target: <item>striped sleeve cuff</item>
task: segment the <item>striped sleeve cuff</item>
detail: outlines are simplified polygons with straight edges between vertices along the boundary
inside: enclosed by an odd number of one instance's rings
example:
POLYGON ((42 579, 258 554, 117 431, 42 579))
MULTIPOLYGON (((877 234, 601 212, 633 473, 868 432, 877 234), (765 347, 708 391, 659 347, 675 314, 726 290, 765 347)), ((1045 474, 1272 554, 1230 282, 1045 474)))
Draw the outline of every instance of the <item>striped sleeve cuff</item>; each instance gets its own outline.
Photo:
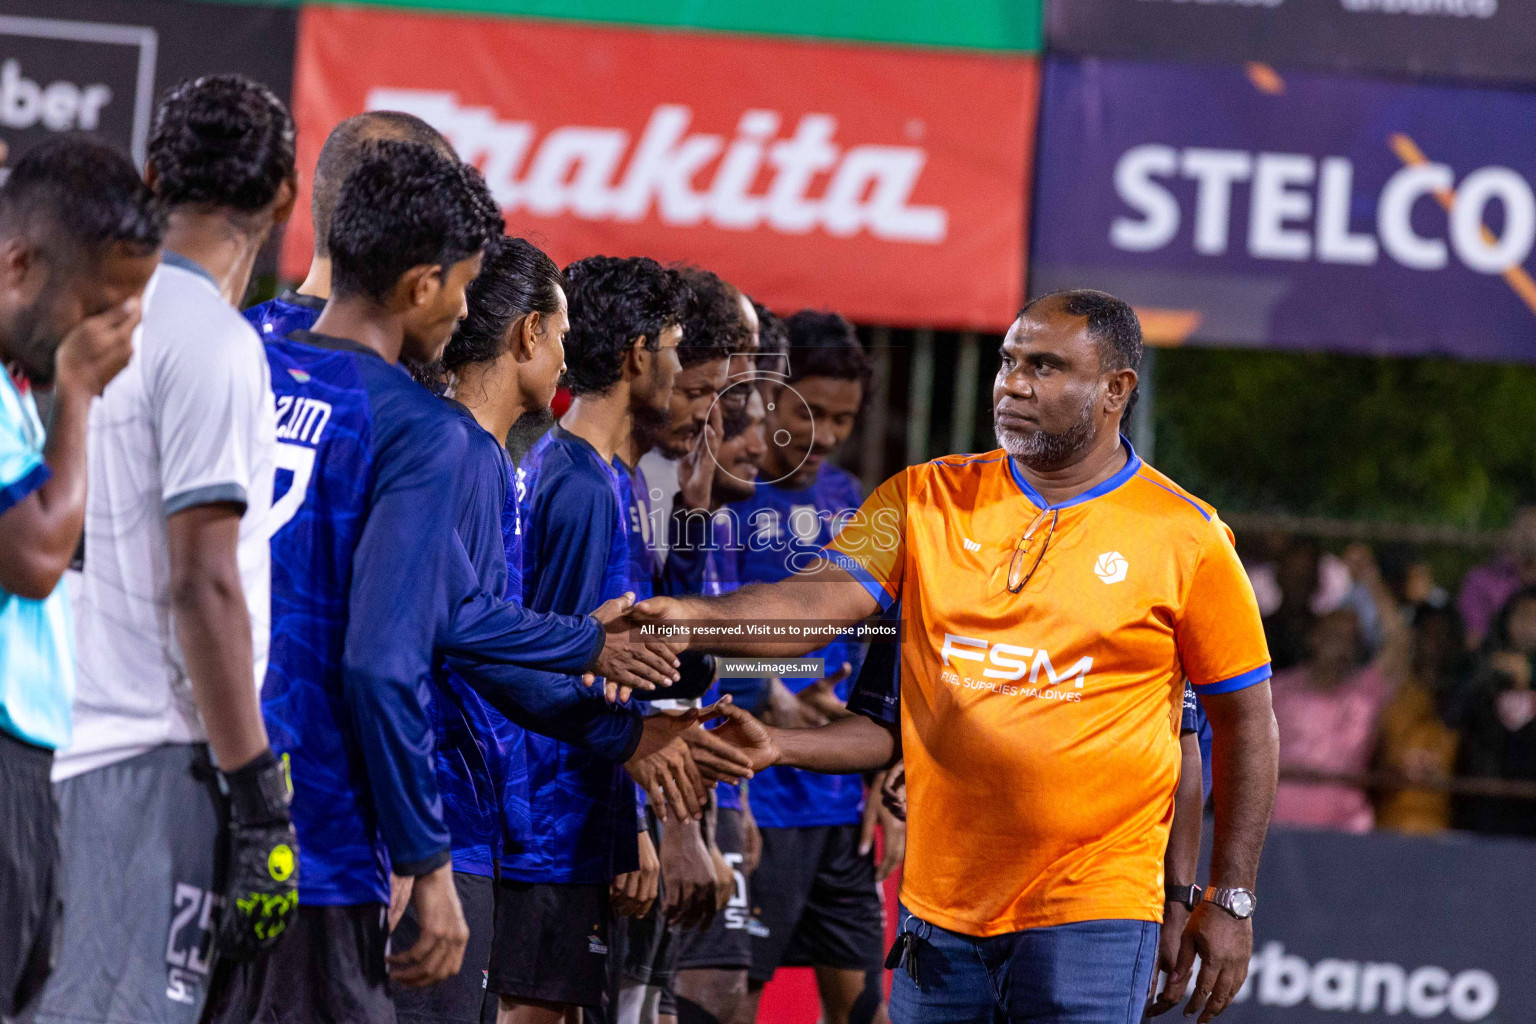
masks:
POLYGON ((820 556, 853 576, 877 602, 882 611, 888 611, 897 599, 890 594, 884 585, 878 581, 856 560, 844 553, 828 547, 819 552, 820 556))
POLYGON ((1194 683, 1193 687, 1198 694, 1203 695, 1221 694, 1238 691, 1268 680, 1272 674, 1271 664, 1267 662, 1258 667, 1229 678, 1204 684, 1194 683))

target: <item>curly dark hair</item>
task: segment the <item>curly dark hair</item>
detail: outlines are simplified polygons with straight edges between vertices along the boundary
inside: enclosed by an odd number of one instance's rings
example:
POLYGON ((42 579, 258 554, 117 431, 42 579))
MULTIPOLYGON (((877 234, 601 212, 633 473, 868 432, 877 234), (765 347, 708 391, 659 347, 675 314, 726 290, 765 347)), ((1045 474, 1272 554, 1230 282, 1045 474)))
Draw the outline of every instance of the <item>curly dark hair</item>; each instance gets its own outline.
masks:
POLYGON ((717 275, 700 267, 689 265, 674 265, 675 269, 689 287, 690 295, 682 323, 683 335, 679 348, 679 359, 684 368, 715 360, 726 359, 733 353, 745 350, 750 342, 751 332, 749 324, 743 319, 736 289, 717 275))
POLYGON ((759 347, 756 362, 758 371, 787 374, 788 333, 783 320, 765 306, 753 300, 753 305, 759 321, 759 347))
POLYGON ((467 289, 468 314, 458 326, 444 353, 443 363, 450 372, 466 365, 493 361, 501 355, 504 338, 509 327, 521 317, 533 311, 551 317, 559 311, 559 289, 564 285, 560 269, 543 251, 524 239, 502 236, 491 241, 486 250, 480 274, 467 289))
POLYGON ((315 242, 315 254, 329 257, 328 236, 338 196, 347 177, 364 156, 368 142, 386 139, 419 143, 430 146, 446 156, 456 158, 453 148, 444 136, 421 118, 403 111, 367 111, 346 119, 333 128, 321 148, 312 183, 311 212, 315 242))
POLYGON ((24 235, 38 242, 46 257, 61 256, 62 262, 79 264, 92 260, 113 244, 124 244, 150 251, 160 245, 165 229, 165 212, 126 156, 110 146, 72 134, 47 140, 27 151, 14 164, 0 191, 0 237, 24 235))
POLYGON ((679 273, 645 257, 622 258, 595 256, 573 262, 564 270, 571 327, 566 340, 566 383, 572 395, 599 394, 610 390, 621 378, 625 352, 636 339, 644 336, 646 347, 655 350, 662 332, 683 322, 688 306, 690 289, 679 273))
POLYGON ((286 106, 267 87, 241 75, 221 74, 185 81, 171 89, 160 102, 148 142, 147 161, 156 171, 155 192, 167 206, 200 204, 247 213, 262 211, 275 199, 283 182, 295 173, 295 126, 286 106))
POLYGON ((474 256, 503 233, 503 220, 478 171, 419 143, 385 140, 368 143, 368 152, 342 185, 328 241, 332 257, 332 291, 338 297, 362 294, 381 301, 410 268, 424 264, 446 267, 474 256))
POLYGON ((872 366, 852 324, 835 312, 816 310, 800 310, 784 320, 790 352, 788 374, 789 382, 794 383, 809 377, 823 377, 853 381, 867 386, 872 374, 872 366))

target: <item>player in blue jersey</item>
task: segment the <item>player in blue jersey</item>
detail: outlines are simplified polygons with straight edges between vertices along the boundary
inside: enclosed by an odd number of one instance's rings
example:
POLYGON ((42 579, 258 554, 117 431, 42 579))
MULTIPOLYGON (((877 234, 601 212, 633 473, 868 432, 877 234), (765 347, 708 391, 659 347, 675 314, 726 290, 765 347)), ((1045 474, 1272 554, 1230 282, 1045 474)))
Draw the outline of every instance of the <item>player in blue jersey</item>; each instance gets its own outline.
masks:
MULTIPOLYGON (((678 348, 679 370, 669 397, 666 425, 660 430, 638 423, 616 452, 615 467, 628 478, 631 495, 629 544, 635 589, 666 593, 697 593, 701 580, 693 579, 681 590, 663 569, 669 527, 675 516, 694 510, 708 515, 714 470, 712 451, 719 441, 720 396, 727 383, 730 356, 751 346, 755 324, 744 319, 741 293, 702 267, 674 267, 687 289, 678 348)), ((612 1024, 635 1024, 643 1018, 676 1016, 674 982, 680 938, 709 926, 730 895, 732 872, 703 823, 675 822, 662 827, 651 812, 646 823, 659 852, 661 903, 642 917, 615 922, 616 986, 612 1024)), ((699 683, 689 688, 701 692, 713 677, 714 659, 695 654, 684 657, 684 673, 700 673, 699 683)), ((681 710, 685 703, 667 699, 660 706, 665 711, 681 710)))
MULTIPOLYGON (((501 237, 488 245, 480 273, 467 290, 467 314, 444 353, 450 407, 464 420, 470 446, 460 472, 465 486, 456 529, 483 588, 520 605, 522 598, 520 486, 501 441, 525 410, 547 408, 564 368, 563 341, 568 322, 560 268, 545 254, 523 239, 501 237)), ((524 731, 484 700, 460 674, 447 671, 439 682, 445 693, 437 715, 437 771, 451 843, 455 883, 470 931, 461 971, 440 984, 421 989, 396 989, 393 994, 401 1024, 480 1021, 496 913, 498 863, 505 843, 522 844, 531 837, 528 775, 524 731)), ((407 911, 395 935, 399 945, 410 945, 417 929, 413 913, 407 911)))
POLYGON ((397 111, 369 111, 341 121, 326 138, 317 161, 311 191, 311 214, 314 236, 312 260, 306 276, 297 288, 286 289, 274 298, 246 309, 244 314, 263 340, 284 339, 294 330, 312 328, 331 293, 331 259, 328 236, 338 195, 347 176, 359 164, 369 142, 381 140, 408 141, 428 145, 446 156, 455 156, 450 143, 435 129, 415 115, 397 111))
MULTIPOLYGON (((567 381, 576 399, 563 421, 534 445, 522 463, 529 500, 524 519, 524 597, 528 608, 569 614, 584 612, 616 594, 644 588, 631 563, 631 480, 613 461, 636 432, 653 438, 667 427, 669 401, 679 366, 677 351, 686 290, 677 274, 647 259, 620 260, 596 257, 569 266, 565 273, 571 327, 566 343, 567 381)), ((646 868, 653 863, 648 837, 639 839, 635 791, 610 761, 557 740, 528 736, 532 840, 502 860, 503 902, 510 911, 498 923, 488 987, 500 995, 503 1021, 553 1021, 574 1006, 601 1007, 607 982, 611 903, 640 912, 655 898, 653 873, 640 871, 644 846, 646 868)))
POLYGON ((693 780, 679 766, 687 723, 645 723, 574 678, 533 676, 522 666, 578 673, 589 669, 641 683, 645 664, 665 678, 672 661, 595 618, 528 616, 481 589, 455 529, 459 473, 469 447, 463 419, 404 375, 398 361, 433 362, 465 311, 464 289, 479 271, 483 247, 500 233, 501 221, 477 172, 418 144, 380 141, 344 184, 330 232, 334 294, 313 329, 267 345, 277 397, 280 481, 272 515, 274 644, 261 700, 274 745, 293 759, 302 874, 299 917, 279 947, 230 973, 215 1019, 394 1020, 386 985, 385 923, 390 871, 406 879, 420 929, 417 943, 388 957, 389 980, 406 986, 433 984, 458 972, 468 932, 452 879, 451 845, 436 776, 432 716, 439 708, 433 670, 442 655, 506 715, 580 744, 625 765, 676 807, 686 807, 693 780))
MULTIPOLYGON (((752 809, 763 836, 763 856, 751 885, 755 922, 750 992, 753 1016, 762 988, 780 966, 815 966, 826 1024, 845 1024, 865 985, 866 973, 882 963, 884 920, 877 884, 877 869, 864 824, 864 780, 856 775, 823 775, 777 766, 758 774, 751 786, 752 809)), ((741 583, 773 582, 790 576, 834 536, 839 516, 858 508, 863 498, 857 479, 826 461, 852 431, 870 374, 869 362, 850 324, 834 313, 802 311, 786 318, 789 346, 786 375, 766 387, 768 450, 752 498, 726 506, 743 530, 739 569, 741 583)), ((862 647, 841 637, 809 656, 821 658, 836 681, 833 693, 813 679, 773 681, 762 706, 783 723, 787 704, 798 724, 841 711, 863 656, 862 647), (782 699, 805 691, 806 701, 782 699)), ((886 873, 899 861, 898 843, 889 843, 886 873)), ((886 820, 888 839, 903 834, 899 822, 886 820)), ((870 814, 886 815, 876 800, 870 814)))
MULTIPOLYGON (((761 846, 743 788, 722 784, 716 788, 717 807, 712 838, 731 872, 725 905, 708 929, 680 934, 675 985, 678 1024, 732 1024, 746 1019, 748 976, 751 961, 749 881, 761 846)), ((712 502, 717 506, 750 498, 767 448, 764 398, 750 374, 740 374, 741 400, 722 404, 722 437, 713 454, 712 502)), ((705 538, 705 563, 699 592, 709 595, 727 593, 739 587, 738 557, 740 548, 734 516, 716 510, 705 538)))
POLYGON ((1212 790, 1211 757, 1212 729, 1193 686, 1186 680, 1182 705, 1180 734, 1181 766, 1178 786, 1174 795, 1174 812, 1164 864, 1165 892, 1164 919, 1159 941, 1158 960, 1148 1014, 1155 1017, 1176 1006, 1185 994, 1190 972, 1186 971, 1181 980, 1177 967, 1179 949, 1189 916, 1201 900, 1202 889, 1196 882, 1201 841, 1204 805, 1212 790))

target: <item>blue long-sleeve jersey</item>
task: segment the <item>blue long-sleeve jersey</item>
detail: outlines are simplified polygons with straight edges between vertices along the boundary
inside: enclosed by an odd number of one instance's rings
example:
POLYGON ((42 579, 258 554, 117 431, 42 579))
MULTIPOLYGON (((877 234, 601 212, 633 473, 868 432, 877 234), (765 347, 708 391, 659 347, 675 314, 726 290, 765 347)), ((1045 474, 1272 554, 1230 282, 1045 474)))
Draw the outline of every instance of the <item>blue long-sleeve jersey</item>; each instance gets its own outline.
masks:
MULTIPOLYGON (((604 602, 630 590, 627 481, 584 440, 557 425, 534 445, 521 464, 528 500, 523 521, 524 604, 529 609, 567 614, 588 614, 604 602)), ((531 829, 528 841, 502 857, 502 875, 522 881, 544 883, 600 883, 638 867, 634 788, 618 760, 597 756, 570 743, 531 733, 527 734, 531 829)))
POLYGON ((388 870, 417 875, 447 862, 450 844, 435 761, 433 661, 442 653, 504 714, 615 757, 627 758, 640 738, 634 713, 612 711, 568 676, 532 679, 517 663, 560 672, 581 672, 601 643, 601 628, 589 618, 527 617, 481 589, 452 517, 469 442, 462 422, 450 409, 372 351, 347 340, 301 331, 267 345, 278 414, 277 478, 272 513, 272 646, 261 704, 273 747, 291 758, 295 791, 292 811, 300 838, 301 904, 330 905, 388 901, 388 870))
POLYGON ((1203 800, 1209 800, 1213 788, 1211 755, 1212 729, 1193 686, 1186 680, 1181 721, 1181 733, 1192 733, 1196 734, 1201 756, 1203 800))
MULTIPOLYGON (((836 467, 823 463, 810 487, 795 491, 773 484, 758 484, 752 498, 726 506, 744 535, 736 546, 736 573, 740 584, 781 581, 816 559, 818 550, 833 539, 839 516, 857 509, 862 503, 862 491, 855 477, 836 467)), ((863 807, 863 783, 860 775, 825 775, 777 765, 754 775, 749 793, 754 816, 763 827, 803 827, 859 823, 863 807)), ((864 652, 862 645, 842 637, 807 656, 824 658, 828 674, 845 662, 851 663, 853 673, 837 689, 838 696, 846 700, 856 683, 864 652)), ((785 679, 784 684, 794 693, 816 682, 812 679, 785 679)))
POLYGON ((288 289, 274 298, 246 309, 243 314, 264 342, 285 339, 295 331, 311 329, 324 308, 325 300, 313 296, 303 295, 288 289))

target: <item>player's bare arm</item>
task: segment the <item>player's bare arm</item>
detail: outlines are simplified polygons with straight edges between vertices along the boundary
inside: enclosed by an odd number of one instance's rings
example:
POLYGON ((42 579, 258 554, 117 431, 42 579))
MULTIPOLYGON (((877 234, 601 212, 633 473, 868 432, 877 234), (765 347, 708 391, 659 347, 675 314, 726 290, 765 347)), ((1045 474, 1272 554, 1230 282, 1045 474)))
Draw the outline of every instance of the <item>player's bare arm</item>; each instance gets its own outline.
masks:
POLYGON ((773 765, 784 765, 830 774, 845 774, 884 770, 898 757, 900 748, 895 726, 888 726, 861 715, 850 716, 816 728, 793 729, 769 727, 736 705, 719 706, 716 713, 726 721, 712 732, 749 757, 754 771, 773 765))
MULTIPOLYGON (((880 608, 875 598, 849 572, 825 560, 818 560, 802 572, 778 583, 750 585, 724 595, 705 597, 657 597, 638 603, 629 615, 633 623, 686 623, 702 627, 747 622, 769 623, 795 621, 814 621, 832 627, 852 626, 873 614, 880 608)), ((688 636, 688 649, 726 655, 800 656, 825 644, 824 633, 799 639, 734 635, 688 636)), ((847 772, 861 769, 815 769, 847 772)))
MULTIPOLYGON (((1201 695, 1201 700, 1212 727, 1213 792, 1215 808, 1214 842, 1209 887, 1254 889, 1259 861, 1272 810, 1278 781, 1279 738, 1272 707, 1270 683, 1266 682, 1228 693, 1201 695)), ((1199 1024, 1204 1024, 1229 1007, 1246 978, 1253 945, 1252 919, 1239 920, 1207 901, 1190 914, 1171 987, 1185 983, 1197 952, 1203 961, 1185 1014, 1199 1013, 1199 1024)))
MULTIPOLYGON (((1198 734, 1186 731, 1180 738, 1182 760, 1179 782, 1174 798, 1174 813, 1165 860, 1165 884, 1167 888, 1186 887, 1196 884, 1202 827, 1203 796, 1201 755, 1198 734)), ((1164 904, 1164 920, 1159 943, 1158 971, 1167 972, 1170 981, 1159 994, 1156 990, 1157 977, 1154 973, 1154 999, 1148 1009, 1148 1016, 1157 1016, 1174 1007, 1183 999, 1187 987, 1188 971, 1181 972, 1181 983, 1176 987, 1170 982, 1176 972, 1179 950, 1191 911, 1188 905, 1170 900, 1164 904)))

